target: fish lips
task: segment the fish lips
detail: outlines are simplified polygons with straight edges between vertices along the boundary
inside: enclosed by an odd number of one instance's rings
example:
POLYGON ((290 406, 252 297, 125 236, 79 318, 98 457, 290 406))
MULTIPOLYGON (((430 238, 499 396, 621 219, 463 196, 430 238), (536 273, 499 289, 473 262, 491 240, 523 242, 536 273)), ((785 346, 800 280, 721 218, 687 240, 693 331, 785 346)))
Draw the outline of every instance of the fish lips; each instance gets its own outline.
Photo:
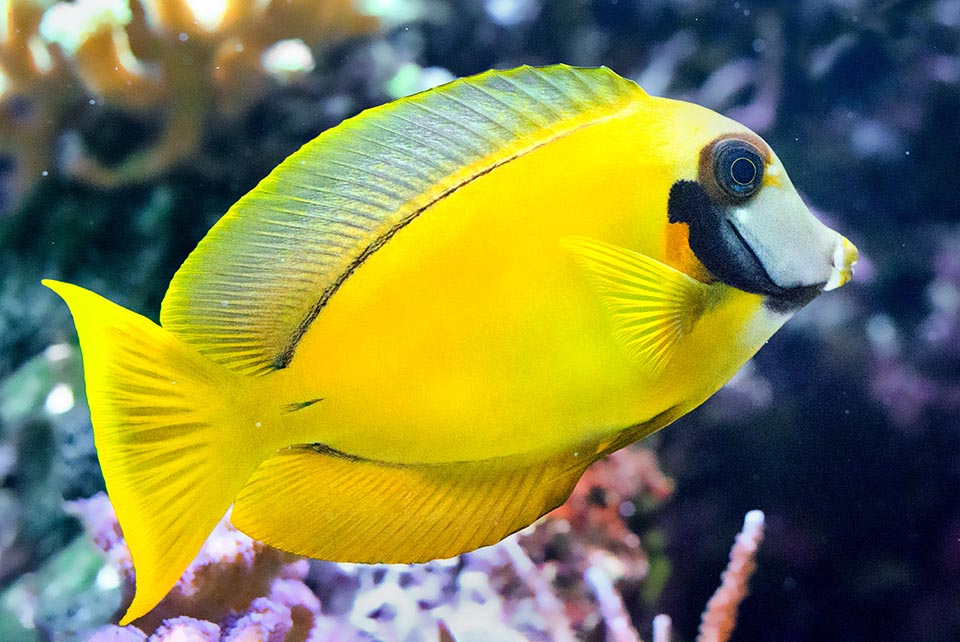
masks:
POLYGON ((714 202, 704 187, 698 181, 680 180, 673 184, 668 198, 668 219, 670 223, 684 223, 688 225, 689 232, 688 236, 691 249, 698 259, 714 277, 726 284, 749 293, 764 295, 767 307, 778 312, 790 313, 806 305, 824 290, 827 281, 810 285, 782 286, 774 281, 757 253, 738 228, 734 219, 729 215, 730 207, 714 202))

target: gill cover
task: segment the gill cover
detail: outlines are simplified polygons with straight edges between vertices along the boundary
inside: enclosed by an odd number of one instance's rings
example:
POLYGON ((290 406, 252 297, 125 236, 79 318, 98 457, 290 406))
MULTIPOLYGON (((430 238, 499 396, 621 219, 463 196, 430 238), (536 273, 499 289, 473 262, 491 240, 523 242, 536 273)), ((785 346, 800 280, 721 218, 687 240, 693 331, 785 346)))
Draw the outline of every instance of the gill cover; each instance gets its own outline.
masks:
POLYGON ((857 257, 855 248, 844 237, 820 223, 804 205, 777 158, 762 140, 750 134, 734 134, 717 138, 700 151, 697 180, 680 180, 674 183, 669 193, 668 212, 670 223, 688 225, 690 249, 716 279, 744 291, 767 296, 768 305, 773 309, 785 311, 802 307, 823 290, 837 287, 848 280, 857 257))

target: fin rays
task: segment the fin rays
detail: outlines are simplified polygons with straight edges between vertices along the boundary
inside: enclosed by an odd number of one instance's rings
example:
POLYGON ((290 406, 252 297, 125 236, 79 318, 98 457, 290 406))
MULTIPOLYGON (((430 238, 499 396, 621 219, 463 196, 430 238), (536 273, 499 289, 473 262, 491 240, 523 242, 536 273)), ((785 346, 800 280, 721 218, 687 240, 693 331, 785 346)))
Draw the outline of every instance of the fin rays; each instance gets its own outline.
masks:
POLYGON ((582 237, 569 237, 560 241, 573 255, 595 285, 604 308, 609 315, 612 327, 626 353, 652 376, 657 376, 667 366, 680 339, 688 333, 709 304, 708 286, 654 259, 626 249, 582 237))
POLYGON ((282 550, 324 559, 359 562, 421 562, 454 555, 495 542, 525 526, 564 500, 589 461, 563 455, 534 459, 528 455, 483 461, 400 465, 342 456, 303 445, 282 450, 264 462, 240 493, 231 517, 237 528, 282 550))
POLYGON ((107 489, 131 553, 137 576, 137 592, 122 623, 128 623, 152 609, 175 583, 224 513, 256 463, 256 454, 248 443, 243 453, 232 447, 235 442, 226 398, 233 385, 230 373, 197 353, 152 322, 79 287, 52 281, 43 281, 67 302, 75 319, 83 353, 85 377, 96 446, 107 489), (212 466, 217 472, 215 481, 206 477, 212 466))
POLYGON ((487 171, 552 139, 624 110, 645 95, 637 86, 605 69, 580 69, 558 66, 540 70, 527 67, 507 72, 491 72, 463 80, 368 111, 321 135, 283 162, 251 192, 239 200, 202 241, 175 275, 162 306, 161 321, 165 328, 213 360, 241 373, 261 374, 285 365, 313 317, 354 268, 433 202, 487 171))

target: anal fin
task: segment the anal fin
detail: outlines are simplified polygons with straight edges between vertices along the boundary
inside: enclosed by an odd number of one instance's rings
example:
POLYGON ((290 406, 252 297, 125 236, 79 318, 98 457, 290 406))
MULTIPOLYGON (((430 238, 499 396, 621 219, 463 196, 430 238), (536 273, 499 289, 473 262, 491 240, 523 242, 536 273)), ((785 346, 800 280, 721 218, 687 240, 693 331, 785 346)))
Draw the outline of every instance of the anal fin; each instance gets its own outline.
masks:
POLYGON ((358 458, 318 445, 303 445, 281 450, 263 463, 238 496, 231 519, 240 530, 281 550, 331 561, 371 563, 415 563, 454 556, 493 543, 526 526, 565 501, 584 469, 592 462, 592 458, 572 452, 546 459, 526 455, 480 461, 433 464, 395 464, 358 458))

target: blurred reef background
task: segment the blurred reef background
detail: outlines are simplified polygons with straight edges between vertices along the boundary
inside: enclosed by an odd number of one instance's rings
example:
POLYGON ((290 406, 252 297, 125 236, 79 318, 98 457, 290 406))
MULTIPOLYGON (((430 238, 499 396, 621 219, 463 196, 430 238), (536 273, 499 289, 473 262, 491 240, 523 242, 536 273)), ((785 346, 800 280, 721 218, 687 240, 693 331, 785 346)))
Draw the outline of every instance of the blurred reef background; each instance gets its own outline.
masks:
MULTIPOLYGON (((723 0, 74 0, 0 0, 0 640, 388 640, 590 640, 650 639, 655 614, 670 614, 674 641, 692 640, 747 510, 765 511, 765 537, 732 640, 957 641, 960 632, 960 0, 723 0), (668 429, 592 468, 569 503, 518 537, 460 559, 415 567, 361 567, 297 560, 252 542, 223 524, 173 594, 133 628, 108 627, 131 594, 129 559, 102 489, 83 392, 82 369, 67 308, 38 282, 44 277, 70 280, 156 319, 166 284, 188 253, 225 210, 301 143, 365 108, 488 68, 557 63, 607 65, 652 93, 694 101, 738 119, 766 137, 809 204, 862 250, 855 282, 803 309, 715 398, 668 429)), ((667 642, 666 620, 660 619, 652 639, 667 642)))

